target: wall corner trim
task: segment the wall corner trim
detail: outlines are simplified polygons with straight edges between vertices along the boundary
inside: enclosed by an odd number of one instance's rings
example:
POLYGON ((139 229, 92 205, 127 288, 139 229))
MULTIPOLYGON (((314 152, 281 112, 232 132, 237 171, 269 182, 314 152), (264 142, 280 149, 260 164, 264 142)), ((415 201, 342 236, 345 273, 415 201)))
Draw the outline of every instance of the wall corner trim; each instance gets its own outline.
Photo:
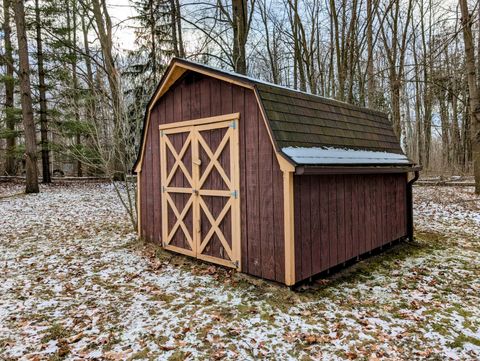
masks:
POLYGON ((283 171, 284 211, 284 236, 285 258, 285 283, 287 286, 291 286, 295 284, 295 250, 294 227, 294 178, 295 166, 280 153, 278 151, 276 154, 282 173, 283 171))
POLYGON ((141 181, 140 179, 141 175, 141 171, 138 171, 137 174, 137 180, 136 178, 137 184, 136 201, 137 221, 137 233, 138 237, 141 237, 141 187, 141 181))

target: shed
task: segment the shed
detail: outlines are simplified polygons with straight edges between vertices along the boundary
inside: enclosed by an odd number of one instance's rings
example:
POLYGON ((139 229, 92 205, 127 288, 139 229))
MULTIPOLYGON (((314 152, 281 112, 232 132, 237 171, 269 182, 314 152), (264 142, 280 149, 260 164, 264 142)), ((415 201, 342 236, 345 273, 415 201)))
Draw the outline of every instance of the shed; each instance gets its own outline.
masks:
POLYGON ((171 62, 148 105, 144 122, 141 146, 134 170, 137 174, 138 188, 138 227, 140 236, 162 245, 165 249, 236 269, 252 275, 292 285, 399 239, 412 238, 413 231, 411 185, 418 176, 418 168, 404 155, 388 118, 384 113, 351 105, 188 61, 174 58, 171 62))

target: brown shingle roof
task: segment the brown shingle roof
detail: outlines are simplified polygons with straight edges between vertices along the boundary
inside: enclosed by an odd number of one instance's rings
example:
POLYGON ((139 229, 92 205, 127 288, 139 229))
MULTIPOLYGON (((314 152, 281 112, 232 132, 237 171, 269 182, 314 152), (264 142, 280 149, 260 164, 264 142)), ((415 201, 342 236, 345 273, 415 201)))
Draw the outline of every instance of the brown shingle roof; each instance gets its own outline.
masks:
MULTIPOLYGON (((414 164, 404 156, 400 143, 386 114, 382 112, 365 108, 276 85, 235 73, 182 59, 174 58, 168 67, 166 75, 173 64, 185 64, 190 69, 197 69, 201 72, 219 76, 253 88, 257 93, 272 133, 273 139, 278 150, 297 147, 308 148, 350 149, 394 153, 403 156, 402 164, 414 164)), ((301 165, 306 159, 299 158, 295 160, 287 154, 282 152, 296 164, 301 165)), ((385 158, 384 153, 373 153, 368 157, 378 157, 379 162, 385 158)), ((352 156, 352 164, 359 165, 365 162, 352 156)), ((158 86, 157 91, 165 80, 165 75, 158 86)), ((345 164, 345 160, 339 160, 338 164, 345 164)), ((150 101, 149 105, 155 100, 155 94, 150 101)), ((387 155, 386 159, 396 158, 387 155)), ((144 127, 142 137, 143 141, 145 131, 144 127)), ((382 164, 389 164, 388 160, 382 164)), ((313 159, 322 159, 317 157, 313 159)))
POLYGON ((329 147, 390 152, 400 154, 404 154, 386 114, 313 95, 262 83, 256 83, 258 92, 275 137, 280 148, 289 147, 329 147))

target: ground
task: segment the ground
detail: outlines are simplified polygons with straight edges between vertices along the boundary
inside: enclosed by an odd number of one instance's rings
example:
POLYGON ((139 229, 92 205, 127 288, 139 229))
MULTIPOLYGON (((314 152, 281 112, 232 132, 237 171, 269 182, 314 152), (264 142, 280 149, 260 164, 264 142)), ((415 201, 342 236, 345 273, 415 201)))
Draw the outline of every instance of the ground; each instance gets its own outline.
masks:
POLYGON ((354 266, 295 292, 283 286, 240 275, 179 256, 173 256, 153 246, 138 241, 111 184, 83 183, 42 186, 40 195, 22 195, 20 184, 0 184, 0 360, 85 359, 119 360, 130 359, 192 360, 197 359, 289 359, 293 360, 368 359, 373 360, 452 359, 480 359, 480 198, 473 196, 473 188, 415 187, 414 193, 417 242, 398 245, 383 253, 361 261, 354 266))

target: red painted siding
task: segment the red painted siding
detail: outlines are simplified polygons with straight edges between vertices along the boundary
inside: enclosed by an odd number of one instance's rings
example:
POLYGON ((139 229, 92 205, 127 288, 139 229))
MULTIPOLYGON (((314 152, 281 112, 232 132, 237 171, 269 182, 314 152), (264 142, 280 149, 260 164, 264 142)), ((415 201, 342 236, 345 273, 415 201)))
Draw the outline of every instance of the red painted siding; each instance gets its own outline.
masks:
POLYGON ((158 127, 161 124, 239 112, 240 116, 239 126, 240 138, 240 185, 242 270, 247 273, 284 283, 283 190, 283 177, 277 161, 253 91, 215 79, 192 73, 188 73, 181 79, 157 102, 152 111, 145 147, 144 161, 142 167, 140 205, 142 214, 141 233, 148 241, 161 242, 161 205, 158 127))
POLYGON ((406 181, 405 174, 381 174, 377 175, 303 175, 294 177, 294 204, 295 256, 296 282, 301 281, 341 263, 407 235, 406 216, 406 181))

